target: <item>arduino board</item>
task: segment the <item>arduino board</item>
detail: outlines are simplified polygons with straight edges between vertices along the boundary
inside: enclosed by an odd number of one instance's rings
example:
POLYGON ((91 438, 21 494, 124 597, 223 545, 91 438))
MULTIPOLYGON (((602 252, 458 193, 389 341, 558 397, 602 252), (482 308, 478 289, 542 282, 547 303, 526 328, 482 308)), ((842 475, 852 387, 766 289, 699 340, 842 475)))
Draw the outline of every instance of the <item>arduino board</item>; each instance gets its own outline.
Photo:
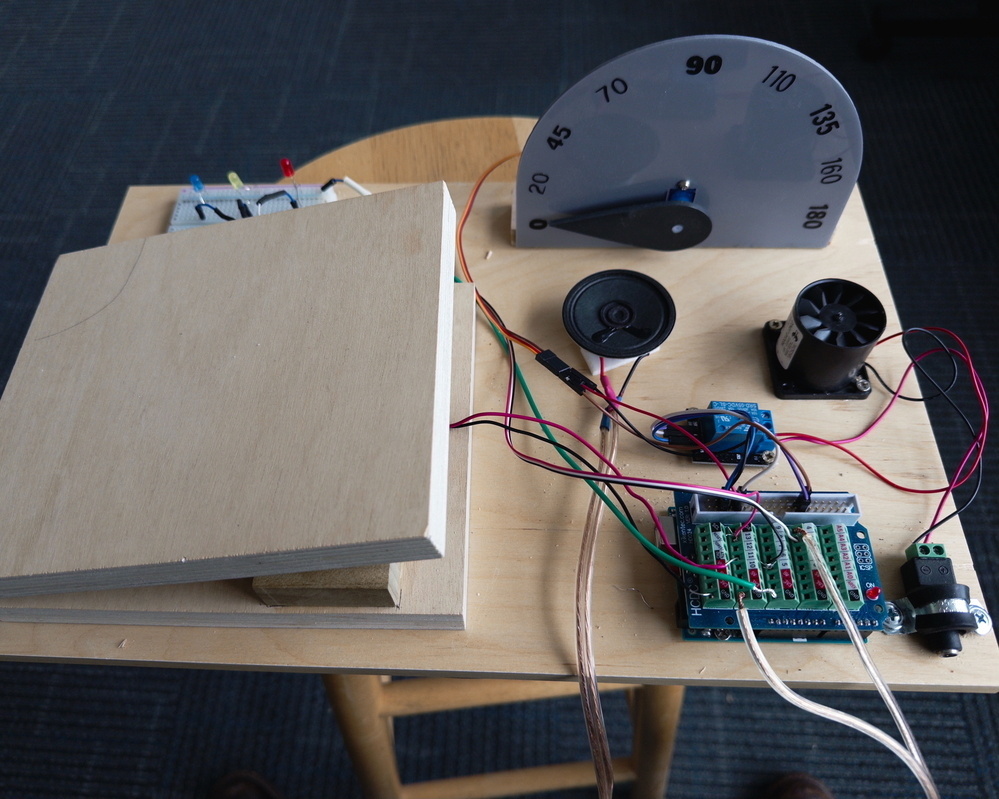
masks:
MULTIPOLYGON (((747 505, 677 492, 670 513, 674 520, 677 549, 697 564, 723 568, 720 573, 747 580, 764 589, 743 598, 753 628, 760 639, 806 642, 849 640, 829 592, 838 589, 863 637, 882 629, 888 611, 872 550, 869 532, 859 522, 859 507, 853 494, 815 494, 804 504, 794 492, 762 492, 758 502, 781 516, 789 527, 800 527, 816 535, 837 585, 827 585, 811 562, 804 542, 785 539, 747 505)), ((686 640, 719 640, 742 639, 736 617, 737 589, 731 582, 684 571, 677 618, 686 640)))

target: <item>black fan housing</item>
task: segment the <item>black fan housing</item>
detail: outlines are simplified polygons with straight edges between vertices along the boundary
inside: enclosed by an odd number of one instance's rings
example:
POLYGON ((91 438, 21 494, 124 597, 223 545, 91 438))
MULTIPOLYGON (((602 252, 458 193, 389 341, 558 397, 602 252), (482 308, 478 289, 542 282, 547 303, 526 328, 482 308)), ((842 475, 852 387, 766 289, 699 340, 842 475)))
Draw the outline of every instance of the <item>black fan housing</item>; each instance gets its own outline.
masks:
POLYGON ((783 398, 860 398, 869 394, 870 388, 863 370, 864 361, 884 331, 887 319, 883 305, 869 290, 851 281, 840 279, 823 279, 810 284, 800 292, 786 322, 769 323, 768 347, 776 393, 783 398))

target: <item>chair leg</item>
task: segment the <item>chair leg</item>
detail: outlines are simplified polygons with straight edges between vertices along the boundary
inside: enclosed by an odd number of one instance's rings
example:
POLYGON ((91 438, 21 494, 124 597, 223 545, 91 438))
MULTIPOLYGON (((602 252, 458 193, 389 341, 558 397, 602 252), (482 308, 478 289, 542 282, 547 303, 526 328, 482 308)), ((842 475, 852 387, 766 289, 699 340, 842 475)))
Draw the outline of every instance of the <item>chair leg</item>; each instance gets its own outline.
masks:
MULTIPOLYGON (((369 675, 327 674, 322 677, 365 799, 401 799, 407 792, 401 782, 397 764, 391 718, 387 715, 384 703, 384 687, 381 677, 369 675)), ((684 686, 645 685, 634 688, 631 701, 634 733, 630 770, 625 761, 614 766, 627 779, 633 770, 635 782, 630 793, 634 799, 662 799, 667 783, 684 696, 684 686)), ((458 781, 462 786, 458 791, 477 796, 495 796, 513 788, 512 772, 504 774, 500 788, 479 785, 473 790, 466 785, 468 779, 458 781)), ((440 793, 441 783, 436 782, 423 785, 408 786, 413 796, 429 795, 421 789, 430 788, 441 795, 455 796, 454 792, 440 793)), ((533 773, 529 784, 540 790, 550 790, 563 784, 543 785, 533 773)), ((579 765, 560 764, 556 769, 574 768, 579 765)), ((585 768, 592 784, 591 763, 585 768)))
POLYGON ((631 790, 631 799, 662 799, 665 793, 671 764, 684 696, 684 686, 644 685, 635 689, 633 701, 633 722, 634 732, 632 757, 636 774, 636 778, 631 790))
POLYGON ((395 752, 391 720, 381 714, 381 677, 372 675, 324 674, 323 681, 342 733, 350 758, 366 799, 401 799, 402 790, 395 752))

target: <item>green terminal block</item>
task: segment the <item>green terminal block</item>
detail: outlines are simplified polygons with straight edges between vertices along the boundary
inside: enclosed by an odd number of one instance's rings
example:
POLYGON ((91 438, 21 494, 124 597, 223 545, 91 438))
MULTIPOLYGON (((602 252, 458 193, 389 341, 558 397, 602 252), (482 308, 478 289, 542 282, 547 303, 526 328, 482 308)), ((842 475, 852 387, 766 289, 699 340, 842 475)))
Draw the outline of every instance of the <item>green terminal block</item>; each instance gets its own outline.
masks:
MULTIPOLYGON (((750 508, 733 507, 731 501, 678 493, 674 516, 678 550, 701 566, 725 566, 719 578, 685 573, 678 617, 685 638, 692 640, 729 640, 740 635, 735 612, 740 596, 747 609, 752 627, 762 639, 793 641, 845 641, 849 639, 834 601, 836 590, 864 637, 883 628, 889 612, 870 545, 870 534, 859 522, 859 508, 854 495, 841 492, 810 499, 804 508, 800 497, 787 492, 761 492, 758 501, 792 530, 803 529, 816 542, 830 575, 828 580, 814 567, 805 542, 794 535, 787 539, 750 508), (738 578, 759 587, 750 592, 731 583, 738 578)), ((942 549, 911 550, 921 586, 949 565, 942 549), (937 556, 930 564, 926 555, 937 556)), ((936 626, 936 619, 928 612, 936 606, 929 602, 914 609, 915 623, 936 626)), ((933 585, 927 591, 951 590, 933 585)))
POLYGON ((978 629, 979 621, 972 603, 968 586, 957 583, 953 565, 943 545, 932 543, 915 543, 906 549, 907 560, 900 569, 906 596, 898 604, 907 608, 913 632, 919 634, 930 649, 942 657, 954 657, 962 650, 961 635, 978 629))
POLYGON ((799 607, 801 600, 799 588, 794 575, 794 565, 787 547, 779 540, 772 527, 756 527, 761 547, 767 586, 776 592, 776 596, 770 597, 766 608, 773 610, 794 610, 799 607))
POLYGON ((913 543, 905 550, 905 554, 907 561, 915 558, 949 558, 945 546, 941 544, 913 543))
MULTIPOLYGON (((729 539, 732 562, 730 568, 733 575, 750 582, 764 590, 768 587, 760 545, 754 527, 748 526, 745 530, 734 529, 729 539)), ((750 609, 767 607, 767 594, 762 592, 755 595, 744 597, 743 601, 745 606, 750 609)))
POLYGON ((821 525, 819 535, 824 555, 837 584, 840 594, 849 610, 859 609, 864 603, 863 591, 848 529, 844 524, 821 525))
MULTIPOLYGON (((781 542, 771 527, 762 525, 729 525, 713 522, 694 526, 695 561, 707 565, 727 564, 726 573, 759 585, 760 594, 744 598, 745 605, 751 609, 792 610, 829 610, 835 608, 828 585, 812 563, 806 545, 801 541, 781 542)), ((848 528, 845 524, 820 525, 805 523, 800 526, 817 539, 839 591, 849 609, 856 610, 864 606, 864 596, 848 528)), ((737 605, 735 592, 730 582, 701 576, 700 589, 706 608, 733 608, 737 605)))
MULTIPOLYGON (((728 545, 731 529, 719 523, 697 525, 695 533, 696 558, 699 563, 715 566, 727 564, 731 559, 728 545)), ((703 598, 703 605, 707 608, 736 608, 736 599, 732 584, 728 581, 702 576, 700 580, 700 587, 703 598)))
MULTIPOLYGON (((799 585, 801 600, 799 609, 827 609, 832 606, 832 602, 828 595, 828 589, 817 569, 813 566, 805 544, 798 541, 793 541, 788 544, 795 570, 795 576, 799 585)), ((799 526, 811 535, 817 534, 817 527, 811 523, 806 523, 799 526)))

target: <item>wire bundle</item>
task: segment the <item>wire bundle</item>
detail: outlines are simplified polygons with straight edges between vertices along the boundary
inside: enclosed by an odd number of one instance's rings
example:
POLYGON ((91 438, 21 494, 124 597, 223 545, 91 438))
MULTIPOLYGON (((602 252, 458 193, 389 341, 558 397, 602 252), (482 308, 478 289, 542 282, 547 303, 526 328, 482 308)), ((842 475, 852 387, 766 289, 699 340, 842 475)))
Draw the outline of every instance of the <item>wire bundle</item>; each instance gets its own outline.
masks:
MULTIPOLYGON (((749 491, 749 484, 776 466, 777 459, 741 485, 745 456, 730 474, 711 448, 734 428, 723 431, 711 442, 700 441, 683 423, 714 413, 734 415, 749 431, 744 445, 747 455, 759 435, 769 436, 788 465, 806 502, 813 491, 807 474, 787 445, 796 441, 831 446, 846 453, 886 483, 902 491, 943 495, 931 524, 917 540, 929 540, 932 532, 969 505, 981 487, 983 454, 988 427, 989 411, 987 396, 966 346, 954 333, 937 328, 917 328, 885 338, 880 344, 899 337, 911 362, 894 390, 887 404, 867 428, 854 437, 832 441, 805 433, 775 433, 735 410, 697 409, 662 416, 624 402, 620 397, 642 359, 636 359, 620 391, 615 391, 601 364, 600 388, 583 377, 566 381, 601 413, 601 447, 597 447, 576 431, 543 417, 516 360, 515 343, 536 355, 549 352, 507 327, 494 307, 476 290, 477 303, 507 354, 509 368, 504 411, 478 412, 454 423, 452 427, 488 424, 503 428, 508 449, 521 461, 573 479, 583 479, 593 492, 582 541, 577 576, 577 657, 584 711, 597 773, 600 797, 609 797, 613 785, 589 635, 593 556, 600 502, 611 511, 628 532, 676 578, 682 569, 731 584, 742 596, 760 594, 760 588, 727 572, 727 564, 696 564, 673 547, 651 502, 638 491, 643 489, 680 491, 732 500, 752 508, 750 520, 759 514, 773 527, 781 541, 790 541, 793 533, 749 491), (929 489, 906 487, 888 479, 847 447, 872 433, 899 400, 924 401, 942 396, 960 415, 971 437, 968 448, 946 487, 929 489), (609 435, 610 428, 624 430, 659 450, 681 456, 703 451, 725 477, 721 488, 626 475, 615 464, 616 438, 609 435), (968 371, 978 408, 977 425, 960 409, 951 395, 962 366, 968 371), (538 439, 550 445, 564 461, 564 466, 521 450, 514 442, 514 435, 538 439), (642 535, 618 487, 641 504, 651 519, 656 541, 642 535), (927 398, 903 396, 902 387, 914 370, 933 386, 936 392, 927 398), (930 376, 923 362, 941 354, 949 360, 951 376, 946 387, 930 376), (947 500, 974 477, 974 491, 960 509, 943 516, 947 500), (624 411, 653 418, 652 435, 645 435, 624 411), (909 342, 917 333, 929 336, 936 346, 916 353, 909 342), (513 412, 518 385, 531 409, 531 415, 513 412), (575 450, 557 440, 556 431, 574 440, 575 450), (541 435, 514 425, 518 422, 540 427, 541 435), (671 434, 669 444, 663 441, 663 431, 679 434, 680 444, 671 434)), ((801 698, 780 681, 758 645, 742 601, 737 615, 746 645, 765 678, 780 695, 797 706, 848 725, 876 739, 907 763, 930 799, 938 796, 932 777, 894 697, 867 652, 862 638, 838 590, 829 594, 871 678, 889 708, 903 738, 904 746, 866 722, 801 698)), ((462 245, 463 232, 482 184, 497 167, 518 156, 513 154, 492 165, 475 183, 457 227, 457 255, 464 281, 473 282, 462 245)), ((828 585, 837 585, 816 542, 805 531, 796 531, 804 539, 810 558, 828 585)))
POLYGON ((834 447, 850 456, 880 480, 893 488, 906 493, 927 494, 940 493, 941 497, 930 525, 914 540, 929 541, 934 531, 966 509, 976 498, 981 488, 983 476, 983 455, 988 432, 990 408, 986 391, 966 345, 954 332, 940 328, 910 328, 882 339, 878 346, 894 339, 900 339, 910 362, 896 388, 890 388, 870 364, 865 365, 891 394, 890 400, 874 420, 863 431, 852 437, 836 440, 830 440, 803 433, 785 433, 778 436, 782 442, 799 441, 834 447), (898 401, 927 402, 942 397, 960 418, 970 435, 970 441, 950 481, 943 487, 925 489, 902 485, 890 479, 846 446, 859 441, 876 429, 898 401), (961 365, 966 370, 978 411, 977 425, 951 395, 959 380, 961 365), (904 396, 902 392, 906 382, 915 370, 934 388, 936 392, 926 397, 904 396), (950 365, 951 376, 945 387, 930 374, 923 362, 934 356, 944 356, 950 365), (942 515, 948 500, 952 498, 955 490, 975 478, 975 482, 971 493, 960 506, 948 514, 942 515), (917 353, 910 343, 912 337, 922 334, 930 337, 937 346, 917 353))

